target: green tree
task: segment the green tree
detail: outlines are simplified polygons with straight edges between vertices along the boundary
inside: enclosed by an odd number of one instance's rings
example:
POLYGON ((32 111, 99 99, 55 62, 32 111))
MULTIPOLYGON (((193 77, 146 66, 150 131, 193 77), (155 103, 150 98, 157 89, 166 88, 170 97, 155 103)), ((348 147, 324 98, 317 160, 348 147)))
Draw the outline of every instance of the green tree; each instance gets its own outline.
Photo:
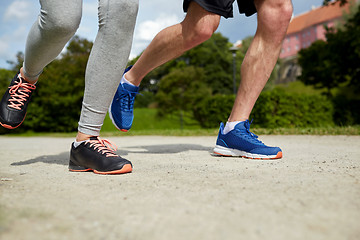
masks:
POLYGON ((210 95, 210 90, 204 82, 205 74, 203 69, 191 66, 187 66, 184 62, 178 64, 178 67, 162 78, 159 83, 159 89, 157 94, 156 99, 158 103, 158 107, 159 115, 163 115, 173 113, 179 113, 180 123, 183 128, 183 118, 184 112, 191 111, 196 104, 201 101, 205 98, 210 95))
MULTIPOLYGON (((232 66, 232 55, 229 49, 232 45, 227 38, 223 36, 219 33, 215 33, 211 38, 198 46, 186 52, 181 58, 182 59, 191 66, 200 67, 204 69, 205 76, 204 80, 208 87, 212 89, 212 94, 231 94, 233 89, 232 66)), ((240 78, 239 74, 236 74, 237 82, 239 82, 240 78)))
MULTIPOLYGON (((1 99, 7 89, 10 83, 10 82, 16 73, 17 72, 15 72, 11 70, 4 69, 0 69, 0 97, 1 99)), ((0 134, 2 134, 10 132, 11 131, 7 129, 0 126, 0 134)))
POLYGON ((323 5, 334 4, 332 3, 340 2, 340 5, 344 5, 344 4, 348 3, 348 0, 334 0, 336 1, 330 0, 324 0, 323 3, 323 5))
MULTIPOLYGON (((11 132, 16 132, 29 130, 39 132, 65 132, 76 131, 81 108, 84 86, 84 80, 86 65, 92 45, 88 40, 75 36, 69 43, 65 52, 57 59, 56 59, 45 68, 37 84, 37 88, 32 97, 31 103, 28 108, 26 119, 21 127, 11 132)), ((17 72, 23 61, 23 54, 18 52, 17 59, 18 63, 12 63, 17 72)))
POLYGON ((0 69, 0 96, 2 97, 4 94, 16 72, 15 72, 11 70, 4 69, 0 69))
POLYGON ((299 79, 308 85, 313 85, 318 88, 327 88, 330 96, 330 89, 344 86, 351 87, 354 91, 360 91, 360 70, 359 66, 360 58, 360 5, 355 15, 346 22, 343 28, 335 30, 334 28, 327 29, 326 36, 327 41, 317 41, 308 48, 304 49, 299 52, 299 63, 302 68, 302 74, 299 79))
MULTIPOLYGON (((226 94, 232 94, 232 56, 229 50, 231 44, 228 39, 221 35, 221 33, 215 33, 209 40, 186 52, 181 56, 164 64, 150 72, 143 80, 140 86, 140 90, 151 91, 155 93, 157 92, 157 84, 160 80, 163 77, 170 73, 173 69, 177 68, 179 63, 184 63, 188 66, 192 66, 202 68, 205 74, 204 81, 212 91, 213 94, 219 93, 226 94)), ((237 60, 238 65, 242 61, 243 57, 239 52, 237 60)), ((131 64, 136 63, 136 58, 129 63, 131 64)), ((237 73, 237 82, 240 82, 240 77, 237 73)), ((240 69, 238 66, 238 73, 240 69)))

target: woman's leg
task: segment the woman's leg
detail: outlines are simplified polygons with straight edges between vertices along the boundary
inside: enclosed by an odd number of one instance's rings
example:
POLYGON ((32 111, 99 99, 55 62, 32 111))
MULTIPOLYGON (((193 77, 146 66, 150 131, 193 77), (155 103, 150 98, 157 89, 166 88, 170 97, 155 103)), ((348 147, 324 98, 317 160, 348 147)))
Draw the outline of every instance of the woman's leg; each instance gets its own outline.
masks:
POLYGON ((98 136, 108 109, 127 63, 131 48, 138 7, 138 0, 99 0, 99 30, 91 52, 86 71, 85 80, 85 90, 82 109, 78 128, 79 132, 77 140, 84 140, 91 136, 98 136))
POLYGON ((82 12, 82 0, 40 0, 41 8, 38 18, 32 27, 28 35, 26 44, 24 64, 23 63, 22 73, 24 78, 29 81, 36 81, 45 66, 55 59, 59 55, 66 44, 75 33, 80 23, 82 12))

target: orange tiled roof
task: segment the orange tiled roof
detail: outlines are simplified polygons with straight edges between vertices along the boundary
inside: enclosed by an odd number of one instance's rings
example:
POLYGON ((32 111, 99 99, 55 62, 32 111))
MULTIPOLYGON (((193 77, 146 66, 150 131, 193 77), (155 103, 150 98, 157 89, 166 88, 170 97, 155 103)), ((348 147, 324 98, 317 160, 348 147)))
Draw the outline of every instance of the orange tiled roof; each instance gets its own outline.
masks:
POLYGON ((348 9, 349 5, 350 4, 347 4, 341 7, 339 2, 337 2, 337 3, 326 6, 319 7, 315 9, 297 16, 292 19, 289 25, 287 32, 287 34, 295 33, 307 28, 308 27, 328 21, 337 18, 341 17, 345 9, 348 9))

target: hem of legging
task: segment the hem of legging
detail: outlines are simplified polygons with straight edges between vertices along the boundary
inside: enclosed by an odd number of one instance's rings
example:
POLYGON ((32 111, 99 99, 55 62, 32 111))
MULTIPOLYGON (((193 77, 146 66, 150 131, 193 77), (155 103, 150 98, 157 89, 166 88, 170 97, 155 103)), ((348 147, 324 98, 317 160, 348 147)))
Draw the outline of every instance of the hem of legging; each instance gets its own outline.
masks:
POLYGON ((98 130, 93 130, 86 128, 80 127, 79 125, 78 130, 78 131, 84 134, 90 135, 93 136, 99 136, 100 134, 100 130, 96 131, 98 130))
POLYGON ((23 63, 23 72, 27 80, 37 80, 42 73, 43 72, 43 68, 38 74, 34 75, 31 75, 27 73, 25 63, 23 63))

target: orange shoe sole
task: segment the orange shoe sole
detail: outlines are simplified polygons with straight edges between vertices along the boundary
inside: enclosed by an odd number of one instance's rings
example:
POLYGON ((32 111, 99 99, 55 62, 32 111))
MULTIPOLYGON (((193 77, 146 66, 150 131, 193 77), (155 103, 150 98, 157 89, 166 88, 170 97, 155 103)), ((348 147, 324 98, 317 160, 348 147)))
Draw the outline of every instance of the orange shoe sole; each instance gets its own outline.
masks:
POLYGON ((74 172, 87 172, 92 171, 97 174, 110 175, 121 174, 128 173, 132 172, 132 168, 131 164, 125 164, 122 169, 112 171, 108 171, 104 172, 95 170, 96 169, 90 169, 92 168, 81 170, 77 170, 69 169, 69 171, 74 172))

